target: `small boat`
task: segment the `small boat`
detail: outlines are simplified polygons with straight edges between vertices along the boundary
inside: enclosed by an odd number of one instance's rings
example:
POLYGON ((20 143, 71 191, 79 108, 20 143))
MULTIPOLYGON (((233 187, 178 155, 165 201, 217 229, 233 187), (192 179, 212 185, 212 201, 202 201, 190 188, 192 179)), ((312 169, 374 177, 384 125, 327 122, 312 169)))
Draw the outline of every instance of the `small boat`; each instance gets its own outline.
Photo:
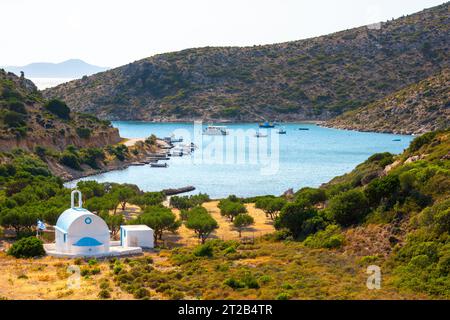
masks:
POLYGON ((202 134, 205 135, 215 136, 228 135, 227 127, 225 126, 211 126, 211 125, 204 129, 202 134))
POLYGON ((265 138, 269 136, 266 134, 262 134, 264 133, 257 132, 255 135, 255 137, 260 138, 265 138))
POLYGON ((273 123, 267 122, 263 122, 265 123, 260 123, 259 126, 261 128, 274 128, 275 126, 275 124, 273 123))
POLYGON ((183 137, 178 137, 177 139, 173 133, 170 137, 165 137, 163 140, 168 143, 178 143, 183 142, 183 137))
POLYGON ((151 163, 150 165, 151 167, 160 168, 164 168, 168 167, 168 164, 166 163, 151 163))
POLYGON ((311 129, 307 128, 299 128, 300 131, 308 131, 311 129))
POLYGON ((283 135, 287 134, 286 130, 283 128, 282 128, 278 130, 277 133, 283 135))
POLYGON ((177 156, 182 157, 184 155, 183 150, 174 150, 170 153, 169 154, 170 157, 175 157, 177 156))
POLYGON ((132 166, 143 166, 147 163, 143 162, 133 162, 129 165, 132 166))
POLYGON ((394 139, 391 141, 395 142, 399 142, 403 140, 399 139, 394 139))

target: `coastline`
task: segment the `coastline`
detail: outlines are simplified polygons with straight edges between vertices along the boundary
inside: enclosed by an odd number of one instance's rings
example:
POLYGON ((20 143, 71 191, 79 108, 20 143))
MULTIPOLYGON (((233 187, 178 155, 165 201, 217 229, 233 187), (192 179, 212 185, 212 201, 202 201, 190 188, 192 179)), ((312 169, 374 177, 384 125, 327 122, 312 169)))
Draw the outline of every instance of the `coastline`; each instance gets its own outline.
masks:
POLYGON ((390 134, 399 135, 414 136, 418 136, 423 134, 427 132, 419 132, 411 130, 398 130, 376 129, 372 129, 374 128, 368 129, 362 128, 349 125, 334 125, 327 123, 329 122, 324 122, 320 124, 318 124, 318 125, 325 128, 337 129, 338 130, 350 131, 366 133, 371 133, 390 134))
POLYGON ((129 157, 122 161, 115 159, 107 163, 102 163, 100 169, 94 169, 86 165, 82 165, 83 171, 78 171, 63 165, 53 160, 47 160, 47 163, 52 173, 61 178, 64 184, 83 178, 113 171, 122 170, 126 169, 131 166, 140 165, 150 157, 154 156, 157 154, 162 154, 162 150, 166 150, 169 146, 166 142, 160 139, 157 140, 156 149, 146 145, 143 141, 146 138, 126 139, 124 137, 121 143, 129 147, 134 147, 140 152, 134 155, 131 151, 129 157))
MULTIPOLYGON (((167 124, 174 124, 189 123, 200 122, 206 124, 210 123, 221 124, 232 124, 249 123, 253 123, 258 124, 267 120, 238 120, 216 119, 209 120, 195 119, 180 119, 158 120, 142 120, 138 119, 134 120, 112 120, 108 119, 109 121, 114 122, 123 122, 146 123, 151 123, 158 124, 162 123, 167 124)), ((314 124, 319 125, 327 122, 324 120, 298 120, 280 121, 274 120, 273 122, 283 124, 281 123, 290 124, 314 124)))
MULTIPOLYGON (((69 187, 73 186, 73 182, 81 178, 85 178, 91 176, 106 174, 113 171, 119 172, 128 168, 135 165, 136 166, 143 165, 143 162, 139 161, 145 161, 145 157, 139 157, 141 158, 127 159, 122 162, 111 162, 106 165, 98 170, 94 170, 90 168, 81 172, 76 172, 70 177, 66 177, 64 180, 66 186, 69 187)), ((297 122, 290 123, 292 130, 297 130, 296 128, 302 124, 308 124, 317 125, 317 127, 326 128, 331 128, 337 130, 346 131, 350 131, 349 129, 335 128, 328 126, 325 122, 321 121, 308 120, 301 123, 297 122)), ((143 138, 122 138, 121 144, 128 145, 133 145, 142 143, 143 138)), ((154 122, 140 121, 135 124, 140 127, 140 123, 147 123, 150 125, 147 127, 144 126, 145 130, 150 132, 152 127, 151 126, 154 122)), ((201 188, 196 183, 187 181, 185 185, 191 184, 196 187, 201 188)), ((99 179, 104 181, 108 180, 106 175, 106 177, 102 175, 99 179)), ((177 127, 176 123, 172 123, 171 130, 177 127)), ((177 185, 176 182, 168 185, 167 187, 169 188, 173 185, 177 185)), ((257 125, 254 123, 246 123, 247 125, 252 126, 257 125)), ((361 132, 368 133, 370 132, 364 131, 350 130, 356 132, 361 132)), ((288 189, 284 190, 276 190, 276 192, 280 192, 280 194, 288 189)), ((123 175, 127 176, 127 173, 117 173, 123 176, 123 175)), ((141 136, 144 134, 136 134, 134 136, 141 136)), ((117 124, 118 127, 121 128, 122 124, 117 124)), ((388 137, 389 141, 395 138, 388 137)), ((171 122, 165 122, 165 124, 171 124, 171 122)), ((129 121, 124 121, 124 125, 129 121)), ((329 134, 334 134, 331 130, 329 134)), ((186 125, 192 125, 190 122, 186 125)), ((392 134, 384 132, 384 134, 392 134)), ((123 182, 127 182, 126 178, 123 182)), ((238 122, 233 124, 239 124, 238 122)), ((282 126, 281 122, 279 125, 282 126)))
POLYGON ((382 127, 381 125, 370 123, 350 123, 343 121, 335 119, 330 119, 332 120, 324 121, 319 125, 326 128, 332 128, 342 130, 346 130, 359 132, 376 133, 391 134, 402 135, 419 136, 432 131, 439 130, 437 129, 432 130, 425 127, 415 127, 411 126, 407 128, 399 126, 400 127, 393 128, 385 122, 382 127))

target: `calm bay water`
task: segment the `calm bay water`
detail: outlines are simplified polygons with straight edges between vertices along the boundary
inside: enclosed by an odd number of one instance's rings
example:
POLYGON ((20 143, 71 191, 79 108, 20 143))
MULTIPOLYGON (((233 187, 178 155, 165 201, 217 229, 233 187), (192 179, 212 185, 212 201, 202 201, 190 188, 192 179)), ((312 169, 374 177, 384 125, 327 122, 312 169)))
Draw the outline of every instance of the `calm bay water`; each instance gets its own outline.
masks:
MULTIPOLYGON (((375 153, 382 152, 401 153, 409 144, 413 137, 388 134, 366 133, 323 128, 312 124, 282 124, 288 134, 279 135, 267 129, 268 138, 254 139, 254 131, 259 130, 257 123, 239 123, 227 125, 231 132, 238 130, 249 133, 245 143, 239 144, 238 139, 226 140, 232 138, 201 136, 201 127, 194 127, 194 123, 154 123, 122 121, 113 123, 119 130, 122 137, 131 138, 149 137, 152 133, 159 137, 169 136, 173 133, 184 138, 184 143, 191 139, 200 147, 191 156, 175 157, 168 161, 169 168, 152 168, 148 166, 137 166, 84 178, 80 180, 95 180, 99 182, 112 182, 137 184, 143 191, 157 191, 169 188, 177 188, 191 185, 196 187, 196 192, 208 193, 212 198, 222 198, 232 194, 244 197, 271 194, 278 195, 290 188, 298 189, 306 186, 317 187, 336 176, 346 173, 375 153), (298 130, 305 127, 310 130, 298 130), (195 139, 194 134, 202 140, 195 139)), ((77 181, 66 184, 72 188, 77 181)))

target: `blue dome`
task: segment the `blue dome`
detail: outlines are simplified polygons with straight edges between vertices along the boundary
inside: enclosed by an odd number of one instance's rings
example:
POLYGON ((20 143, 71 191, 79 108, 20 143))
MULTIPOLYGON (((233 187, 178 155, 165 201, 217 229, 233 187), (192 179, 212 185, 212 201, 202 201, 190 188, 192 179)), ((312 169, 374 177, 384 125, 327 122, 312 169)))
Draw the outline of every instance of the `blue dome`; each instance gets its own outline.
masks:
POLYGON ((94 246, 98 246, 103 245, 102 243, 95 239, 90 237, 86 237, 82 238, 72 245, 76 246, 87 247, 94 246))

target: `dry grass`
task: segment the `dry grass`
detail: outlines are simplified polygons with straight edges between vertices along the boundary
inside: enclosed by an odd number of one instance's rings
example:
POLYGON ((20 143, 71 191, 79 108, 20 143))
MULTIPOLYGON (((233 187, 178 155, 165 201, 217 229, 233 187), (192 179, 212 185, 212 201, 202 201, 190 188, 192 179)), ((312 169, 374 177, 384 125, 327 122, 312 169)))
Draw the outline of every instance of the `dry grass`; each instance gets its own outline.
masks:
MULTIPOLYGON (((362 262, 361 255, 381 255, 381 260, 376 262, 383 264, 387 244, 384 236, 387 231, 383 227, 371 226, 348 230, 345 235, 353 243, 360 243, 357 247, 347 245, 341 250, 320 250, 305 248, 302 244, 293 242, 270 242, 257 240, 255 244, 240 246, 236 258, 222 256, 201 260, 201 270, 183 279, 181 284, 196 287, 201 284, 204 299, 236 298, 234 299, 274 299, 279 293, 288 293, 292 299, 428 299, 426 295, 401 292, 392 283, 392 277, 388 270, 383 269, 382 289, 371 291, 365 287, 367 263, 362 262), (267 284, 260 281, 261 289, 233 290, 222 283, 230 276, 239 277, 243 271, 250 272, 258 279, 266 275, 271 279, 267 284), (222 272, 218 266, 229 265, 228 272, 222 272)), ((111 299, 133 299, 132 295, 123 291, 112 282, 113 277, 108 261, 100 261, 94 266, 100 269, 100 274, 81 277, 80 288, 69 288, 67 266, 76 264, 74 260, 46 257, 39 259, 15 259, 0 251, 0 298, 15 299, 99 299, 100 285, 102 279, 110 279, 111 299)), ((155 271, 163 274, 184 273, 198 265, 196 261, 180 266, 174 264, 171 258, 173 250, 162 250, 158 252, 145 252, 145 256, 152 256, 155 271)), ((230 240, 239 240, 238 234, 227 219, 221 216, 217 201, 211 201, 203 205, 218 222, 219 227, 211 238, 230 240)), ((261 210, 255 208, 253 204, 247 204, 248 213, 255 219, 255 226, 244 231, 243 236, 258 238, 262 235, 273 232, 274 228, 272 223, 261 210)), ((167 233, 162 237, 169 246, 193 246, 199 244, 194 232, 182 226, 176 234, 167 233)), ((129 220, 140 214, 139 207, 127 205, 124 213, 129 220)), ((151 289, 151 299, 169 299, 168 295, 151 289)), ((194 298, 191 292, 187 291, 184 298, 194 298)), ((88 266, 85 261, 81 268, 88 266)), ((178 210, 173 209, 174 213, 179 214, 178 210)))
MULTIPOLYGON (((80 288, 70 288, 68 284, 72 276, 67 270, 68 265, 74 265, 74 260, 61 259, 50 257, 46 257, 38 259, 17 259, 10 257, 3 253, 0 253, 0 297, 8 299, 72 299, 98 299, 99 286, 99 280, 108 277, 109 269, 107 263, 100 263, 97 265, 101 270, 100 274, 80 278, 80 288)), ((122 292, 111 283, 112 293, 112 299, 125 299, 130 298, 128 294, 122 292)))
MULTIPOLYGON (((211 239, 232 240, 239 240, 239 234, 234 228, 231 222, 220 214, 220 209, 217 207, 219 202, 217 201, 212 201, 202 204, 214 218, 218 222, 219 228, 214 231, 210 236, 211 239)), ((242 237, 257 238, 274 231, 273 222, 268 219, 263 211, 255 208, 254 204, 247 204, 246 206, 249 214, 254 218, 255 224, 242 232, 242 237)), ((199 244, 199 241, 194 232, 182 225, 175 234, 166 233, 163 237, 167 244, 174 245, 186 245, 190 246, 199 244)), ((176 208, 172 211, 179 216, 180 212, 176 208)))

